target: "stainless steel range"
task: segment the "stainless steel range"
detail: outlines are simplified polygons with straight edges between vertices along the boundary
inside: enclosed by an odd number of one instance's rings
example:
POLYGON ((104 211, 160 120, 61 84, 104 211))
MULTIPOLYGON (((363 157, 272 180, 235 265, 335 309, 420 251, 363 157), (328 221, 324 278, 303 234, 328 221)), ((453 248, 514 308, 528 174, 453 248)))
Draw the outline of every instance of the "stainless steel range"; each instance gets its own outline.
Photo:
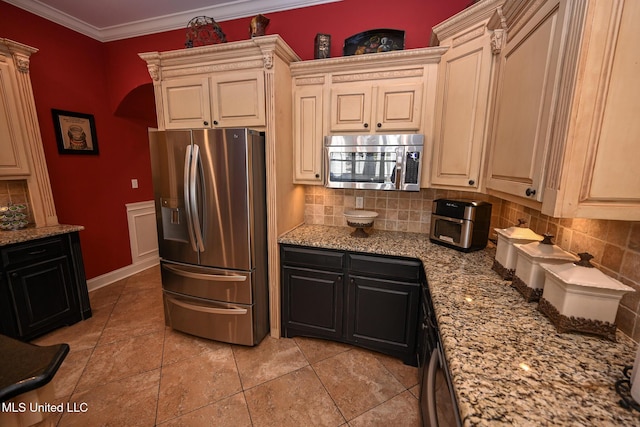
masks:
POLYGON ((166 324, 177 330, 198 336, 231 343, 257 345, 267 333, 269 329, 266 234, 265 164, 264 137, 257 132, 245 129, 200 129, 150 132, 150 144, 166 324))

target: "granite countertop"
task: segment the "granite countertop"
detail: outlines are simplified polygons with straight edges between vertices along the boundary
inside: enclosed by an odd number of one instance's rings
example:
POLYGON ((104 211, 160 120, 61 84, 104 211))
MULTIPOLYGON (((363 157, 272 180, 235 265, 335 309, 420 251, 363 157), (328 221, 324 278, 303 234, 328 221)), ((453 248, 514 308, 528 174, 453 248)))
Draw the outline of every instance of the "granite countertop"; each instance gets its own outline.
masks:
POLYGON ((303 225, 279 237, 280 243, 416 258, 421 260, 425 269, 443 343, 445 356, 452 379, 463 425, 509 425, 522 426, 543 425, 566 426, 640 425, 640 413, 620 408, 614 383, 621 378, 624 365, 633 365, 637 345, 618 330, 615 343, 600 338, 572 333, 559 334, 551 322, 537 310, 537 303, 527 303, 518 292, 491 270, 495 248, 465 253, 430 243, 426 234, 374 230, 367 239, 350 237, 351 228, 314 225, 303 225))
POLYGON ((84 230, 84 226, 70 225, 54 225, 56 226, 38 227, 28 227, 23 229, 7 231, 0 231, 0 246, 4 246, 12 244, 24 242, 56 235, 69 233, 84 230))

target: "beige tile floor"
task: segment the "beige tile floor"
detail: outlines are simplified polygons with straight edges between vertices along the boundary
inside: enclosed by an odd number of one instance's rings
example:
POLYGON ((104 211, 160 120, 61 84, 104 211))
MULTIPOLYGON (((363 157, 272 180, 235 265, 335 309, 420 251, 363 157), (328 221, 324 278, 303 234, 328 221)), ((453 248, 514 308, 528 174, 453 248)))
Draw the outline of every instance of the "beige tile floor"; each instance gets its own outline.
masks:
POLYGON ((417 369, 403 364, 399 360, 344 344, 306 338, 278 339, 267 337, 257 347, 246 347, 205 340, 174 331, 164 325, 159 268, 155 267, 90 293, 93 318, 53 332, 34 341, 38 345, 67 342, 72 349, 54 378, 55 403, 70 402, 70 407, 87 408, 86 412, 53 414, 40 424, 48 426, 271 426, 420 426, 419 418, 417 369))

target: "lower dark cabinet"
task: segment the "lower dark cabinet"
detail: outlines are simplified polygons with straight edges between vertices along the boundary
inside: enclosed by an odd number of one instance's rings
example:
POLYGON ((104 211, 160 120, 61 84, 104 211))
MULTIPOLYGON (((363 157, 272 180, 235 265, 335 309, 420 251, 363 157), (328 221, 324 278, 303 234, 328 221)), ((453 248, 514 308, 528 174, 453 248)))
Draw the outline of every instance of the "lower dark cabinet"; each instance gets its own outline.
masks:
POLYGON ((339 273, 292 267, 284 267, 282 277, 283 285, 283 304, 287 306, 287 310, 283 310, 283 321, 285 331, 303 333, 307 332, 319 337, 338 338, 342 336, 343 275, 339 273))
POLYGON ((26 341, 66 325, 70 325, 91 316, 91 312, 78 235, 76 232, 10 245, 0 248, 1 265, 0 286, 0 333, 26 341))
POLYGON ((282 334, 287 337, 302 336, 325 338, 356 345, 400 358, 407 364, 417 366, 416 341, 420 296, 420 289, 423 276, 421 263, 417 260, 333 250, 281 245, 282 309, 282 334))
POLYGON ((350 276, 348 288, 347 329, 346 340, 402 358, 406 364, 417 364, 415 348, 419 306, 420 284, 416 283, 411 284, 385 279, 381 279, 359 276, 350 276))

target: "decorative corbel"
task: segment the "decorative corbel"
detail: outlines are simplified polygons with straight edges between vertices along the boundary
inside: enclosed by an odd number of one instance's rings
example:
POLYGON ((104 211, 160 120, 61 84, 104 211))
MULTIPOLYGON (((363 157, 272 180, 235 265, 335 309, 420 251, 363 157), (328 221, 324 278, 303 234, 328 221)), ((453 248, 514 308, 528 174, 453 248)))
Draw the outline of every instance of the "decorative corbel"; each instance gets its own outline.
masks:
POLYGON ((273 66, 273 53, 274 52, 271 51, 267 52, 263 52, 263 58, 264 68, 267 69, 271 69, 273 66))
POLYGON ((30 59, 28 56, 22 55, 17 53, 13 53, 14 62, 18 71, 27 74, 29 73, 30 59))
POLYGON ((147 68, 150 75, 153 81, 156 82, 160 81, 160 73, 159 66, 156 64, 148 64, 147 68))
POLYGON ((493 31, 491 36, 491 40, 490 40, 492 52, 494 55, 498 55, 501 51, 504 45, 505 41, 504 39, 505 31, 501 29, 497 29, 493 31))

